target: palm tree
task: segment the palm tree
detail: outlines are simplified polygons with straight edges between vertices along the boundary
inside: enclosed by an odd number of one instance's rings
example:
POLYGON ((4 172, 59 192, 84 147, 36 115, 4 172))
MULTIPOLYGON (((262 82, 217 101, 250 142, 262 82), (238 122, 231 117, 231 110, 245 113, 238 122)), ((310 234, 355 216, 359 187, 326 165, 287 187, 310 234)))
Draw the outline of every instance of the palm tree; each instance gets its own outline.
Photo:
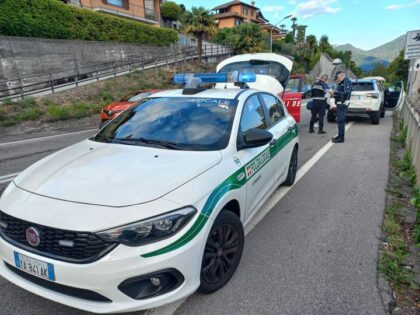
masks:
POLYGON ((202 48, 203 36, 206 34, 212 36, 216 34, 217 28, 214 20, 209 10, 208 10, 203 7, 193 7, 191 12, 186 12, 182 22, 183 26, 183 30, 185 33, 194 35, 197 37, 198 47, 198 54, 199 62, 201 62, 202 54, 202 48))
POLYGON ((292 26, 293 36, 294 42, 296 38, 296 34, 297 24, 296 23, 297 19, 298 18, 294 17, 290 20, 292 21, 292 26))

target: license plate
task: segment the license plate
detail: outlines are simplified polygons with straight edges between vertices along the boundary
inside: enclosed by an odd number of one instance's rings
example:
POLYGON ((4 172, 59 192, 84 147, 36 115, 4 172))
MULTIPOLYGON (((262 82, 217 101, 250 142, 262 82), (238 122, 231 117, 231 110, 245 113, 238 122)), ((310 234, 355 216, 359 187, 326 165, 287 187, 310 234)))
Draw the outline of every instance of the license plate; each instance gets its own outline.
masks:
POLYGON ((357 95, 355 96, 350 97, 354 100, 359 100, 363 97, 357 95))
POLYGON ((16 267, 28 273, 38 277, 52 281, 55 281, 54 266, 53 264, 48 263, 35 259, 29 257, 19 253, 14 252, 14 258, 16 267))

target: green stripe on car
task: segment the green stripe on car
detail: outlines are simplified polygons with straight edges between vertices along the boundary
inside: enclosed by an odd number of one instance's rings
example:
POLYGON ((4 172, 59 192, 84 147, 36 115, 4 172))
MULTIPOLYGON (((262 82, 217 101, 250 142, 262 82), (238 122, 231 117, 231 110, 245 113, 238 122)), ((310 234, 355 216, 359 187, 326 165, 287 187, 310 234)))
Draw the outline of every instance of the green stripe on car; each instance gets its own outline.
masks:
POLYGON ((251 178, 271 159, 279 152, 298 135, 298 128, 296 124, 295 126, 279 139, 276 144, 266 149, 244 166, 239 169, 225 180, 213 190, 206 202, 197 219, 188 231, 180 238, 174 242, 158 250, 141 255, 145 258, 151 257, 166 253, 179 248, 187 243, 195 237, 202 229, 221 198, 228 192, 232 190, 241 188, 251 178))

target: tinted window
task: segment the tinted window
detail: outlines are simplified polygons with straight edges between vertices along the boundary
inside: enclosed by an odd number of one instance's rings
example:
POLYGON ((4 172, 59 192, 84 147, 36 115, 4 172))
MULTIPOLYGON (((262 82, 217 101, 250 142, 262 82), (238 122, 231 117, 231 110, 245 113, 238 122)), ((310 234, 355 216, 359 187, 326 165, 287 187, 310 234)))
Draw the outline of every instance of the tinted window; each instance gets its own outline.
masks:
POLYGON ((249 98, 246 102, 244 106, 241 121, 241 131, 244 133, 250 129, 255 128, 266 129, 267 125, 265 120, 263 107, 262 106, 257 95, 255 94, 249 98))
POLYGON ((285 66, 279 63, 269 61, 257 60, 249 60, 251 61, 240 62, 228 64, 219 71, 221 73, 236 71, 243 72, 253 72, 259 74, 270 75, 274 77, 284 86, 289 78, 289 72, 285 66))
POLYGON ((229 142, 231 128, 237 105, 237 100, 199 98, 156 98, 148 99, 130 108, 112 121, 95 136, 93 140, 101 142, 118 143, 134 145, 153 146, 159 145, 163 147, 162 142, 166 142, 166 147, 170 148, 169 144, 174 148, 188 150, 219 150, 225 148, 229 142))
POLYGON ((375 90, 373 82, 353 82, 352 85, 352 91, 373 91, 375 90))
POLYGON ((274 124, 281 119, 284 115, 284 113, 280 103, 279 102, 274 96, 267 94, 262 94, 262 97, 270 117, 272 124, 274 124))

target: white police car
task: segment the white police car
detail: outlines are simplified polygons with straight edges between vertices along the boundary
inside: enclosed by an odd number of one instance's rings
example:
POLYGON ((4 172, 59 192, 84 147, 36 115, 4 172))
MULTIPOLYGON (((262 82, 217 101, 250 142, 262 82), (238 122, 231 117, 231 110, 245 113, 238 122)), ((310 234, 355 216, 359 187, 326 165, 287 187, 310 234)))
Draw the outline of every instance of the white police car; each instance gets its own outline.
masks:
MULTIPOLYGON (((98 313, 130 311, 152 308, 183 298, 198 290, 207 293, 216 291, 228 282, 239 264, 244 246, 244 229, 263 203, 280 184, 292 185, 297 173, 298 131, 295 121, 288 113, 281 100, 271 93, 246 88, 246 83, 256 80, 254 73, 230 74, 195 75, 203 82, 227 82, 232 77, 240 88, 224 89, 193 88, 165 91, 152 95, 124 112, 93 137, 58 152, 36 163, 20 174, 4 191, 0 200, 0 273, 6 279, 40 296, 77 308, 98 313)), ((177 75, 174 81, 181 82, 189 76, 177 75)))

